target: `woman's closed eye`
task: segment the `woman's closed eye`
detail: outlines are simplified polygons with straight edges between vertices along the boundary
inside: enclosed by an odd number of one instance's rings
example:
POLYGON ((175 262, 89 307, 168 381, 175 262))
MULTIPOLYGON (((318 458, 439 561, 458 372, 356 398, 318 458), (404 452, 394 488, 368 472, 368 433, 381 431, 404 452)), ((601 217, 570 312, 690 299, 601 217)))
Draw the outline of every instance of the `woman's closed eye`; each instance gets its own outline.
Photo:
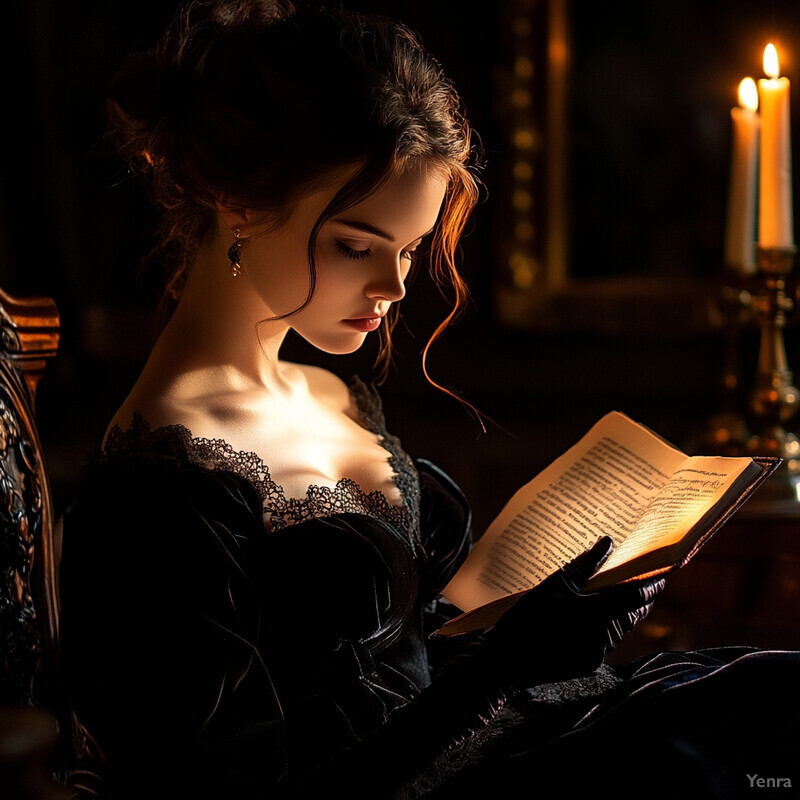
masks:
POLYGON ((349 258, 355 260, 360 260, 368 258, 372 254, 372 250, 369 246, 365 249, 357 249, 349 246, 344 242, 340 240, 335 240, 335 246, 340 253, 349 258))
MULTIPOLYGON (((348 258, 355 260, 362 260, 368 258, 373 252, 372 248, 368 247, 364 249, 360 249, 349 246, 343 241, 339 240, 335 240, 335 246, 339 252, 348 258)), ((416 247, 402 251, 401 258, 411 261, 414 257, 416 247)))

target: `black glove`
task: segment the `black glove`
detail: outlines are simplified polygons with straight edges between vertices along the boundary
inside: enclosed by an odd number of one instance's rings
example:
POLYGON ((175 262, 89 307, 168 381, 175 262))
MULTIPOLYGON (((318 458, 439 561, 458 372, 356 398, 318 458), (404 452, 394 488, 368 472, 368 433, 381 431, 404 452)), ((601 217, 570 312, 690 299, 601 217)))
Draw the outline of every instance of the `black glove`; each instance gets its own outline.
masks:
POLYGON ((665 585, 661 578, 642 579, 617 585, 596 592, 582 593, 583 586, 608 557, 614 547, 610 537, 603 537, 597 543, 522 596, 496 623, 462 651, 444 670, 453 674, 466 670, 486 688, 493 687, 502 691, 589 674, 599 667, 605 654, 615 647, 626 633, 648 614, 655 598, 665 585))

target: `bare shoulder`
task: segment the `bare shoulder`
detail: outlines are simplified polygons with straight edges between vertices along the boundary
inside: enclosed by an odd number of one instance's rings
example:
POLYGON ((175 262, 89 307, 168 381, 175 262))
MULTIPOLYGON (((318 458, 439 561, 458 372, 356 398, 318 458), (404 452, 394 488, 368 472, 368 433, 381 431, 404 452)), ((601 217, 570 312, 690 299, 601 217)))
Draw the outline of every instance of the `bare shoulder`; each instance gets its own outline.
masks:
POLYGON ((185 427, 191 432, 200 424, 201 420, 198 414, 192 412, 191 407, 184 405, 179 408, 168 398, 157 395, 145 396, 134 392, 129 395, 114 415, 107 428, 105 438, 115 428, 125 431, 131 427, 135 417, 140 416, 147 424, 150 429, 154 430, 172 425, 179 424, 185 427))
POLYGON ((143 382, 135 386, 110 423, 106 435, 116 426, 123 430, 130 428, 134 415, 140 415, 152 430, 178 424, 186 428, 194 438, 223 439, 239 449, 257 449, 264 452, 273 452, 275 443, 283 445, 290 433, 297 436, 308 427, 309 415, 315 418, 321 409, 339 415, 353 417, 353 401, 347 384, 336 375, 322 368, 288 362, 283 369, 283 378, 292 388, 288 394, 278 394, 255 384, 247 387, 233 386, 226 379, 187 381, 174 385, 153 387, 143 382))

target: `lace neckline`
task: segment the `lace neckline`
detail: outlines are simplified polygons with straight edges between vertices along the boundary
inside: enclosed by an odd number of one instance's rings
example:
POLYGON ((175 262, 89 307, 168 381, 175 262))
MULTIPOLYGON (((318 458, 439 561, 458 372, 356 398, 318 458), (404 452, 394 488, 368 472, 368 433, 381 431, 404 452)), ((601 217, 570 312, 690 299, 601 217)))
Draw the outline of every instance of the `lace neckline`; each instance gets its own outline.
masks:
POLYGON ((403 501, 403 506, 394 506, 380 490, 364 491, 358 483, 347 477, 340 479, 333 487, 310 485, 304 498, 289 498, 282 487, 272 480, 268 465, 254 452, 237 451, 223 439, 193 437, 190 430, 179 423, 152 429, 141 412, 135 412, 129 428, 124 430, 116 424, 110 431, 101 454, 101 460, 145 454, 176 458, 189 464, 213 471, 226 471, 235 473, 253 485, 262 499, 265 527, 274 531, 305 520, 350 512, 366 514, 383 520, 399 529, 412 544, 419 544, 420 489, 418 475, 412 460, 402 447, 398 438, 387 432, 381 399, 374 387, 368 386, 356 376, 347 384, 362 425, 377 436, 380 444, 387 452, 395 483, 403 501))

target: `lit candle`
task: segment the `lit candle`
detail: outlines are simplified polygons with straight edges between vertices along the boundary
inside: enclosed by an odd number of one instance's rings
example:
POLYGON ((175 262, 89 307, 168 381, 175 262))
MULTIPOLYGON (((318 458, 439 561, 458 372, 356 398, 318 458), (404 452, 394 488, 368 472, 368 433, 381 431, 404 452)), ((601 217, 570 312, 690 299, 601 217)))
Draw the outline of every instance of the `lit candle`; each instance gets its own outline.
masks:
POLYGON ((759 194, 759 234, 758 239, 760 247, 790 247, 794 246, 790 130, 790 83, 787 77, 780 77, 777 53, 774 45, 768 44, 764 52, 764 71, 769 77, 758 81, 761 115, 760 171, 759 194))
POLYGON ((727 265, 746 272, 755 272, 754 244, 755 240, 755 206, 759 132, 758 93, 754 79, 747 77, 740 82, 738 91, 739 107, 731 108, 732 133, 731 165, 725 249, 725 260, 727 265))

